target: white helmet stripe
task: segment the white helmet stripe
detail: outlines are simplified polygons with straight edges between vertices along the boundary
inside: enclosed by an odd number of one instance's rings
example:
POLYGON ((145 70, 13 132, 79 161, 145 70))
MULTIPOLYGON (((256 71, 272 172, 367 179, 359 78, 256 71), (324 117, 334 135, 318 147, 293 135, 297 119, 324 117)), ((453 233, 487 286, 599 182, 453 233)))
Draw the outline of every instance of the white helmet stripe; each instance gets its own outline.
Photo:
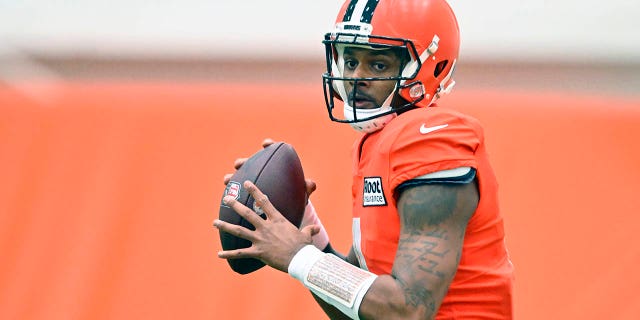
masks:
POLYGON ((343 22, 354 22, 371 23, 372 17, 379 0, 352 0, 343 18, 343 22))

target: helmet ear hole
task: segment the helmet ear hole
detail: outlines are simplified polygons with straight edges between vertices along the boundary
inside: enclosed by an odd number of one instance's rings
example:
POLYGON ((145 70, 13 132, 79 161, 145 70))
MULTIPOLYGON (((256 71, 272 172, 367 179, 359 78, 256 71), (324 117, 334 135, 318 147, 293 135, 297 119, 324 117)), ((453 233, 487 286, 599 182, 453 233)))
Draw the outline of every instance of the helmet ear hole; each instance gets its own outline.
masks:
POLYGON ((446 67, 448 63, 448 60, 444 60, 437 63, 434 70, 434 77, 436 77, 436 78, 443 72, 446 67))

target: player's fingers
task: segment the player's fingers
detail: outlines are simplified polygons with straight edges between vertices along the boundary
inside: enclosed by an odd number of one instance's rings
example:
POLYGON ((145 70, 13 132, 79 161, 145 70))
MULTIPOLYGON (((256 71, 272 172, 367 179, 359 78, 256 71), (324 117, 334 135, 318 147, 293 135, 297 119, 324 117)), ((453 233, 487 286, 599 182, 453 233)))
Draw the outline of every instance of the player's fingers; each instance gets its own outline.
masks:
MULTIPOLYGON (((246 162, 248 158, 239 158, 234 161, 234 167, 236 170, 240 168, 246 162)), ((263 140, 261 144, 263 148, 265 148, 275 143, 273 139, 268 138, 264 140, 263 140)))
POLYGON ((302 233, 309 234, 310 237, 314 236, 320 232, 320 226, 318 225, 312 224, 314 225, 309 225, 302 228, 301 231, 302 233))
POLYGON ((317 188, 316 182, 310 179, 305 179, 305 184, 307 195, 310 196, 317 188))
POLYGON ((230 180, 233 175, 234 174, 228 173, 230 174, 225 174, 223 178, 223 182, 226 186, 228 184, 230 180))
POLYGON ((253 247, 248 248, 223 251, 219 251, 217 255, 218 255, 219 258, 228 259, 252 258, 255 257, 254 251, 250 249, 253 247))
MULTIPOLYGON (((230 207, 239 215, 251 224, 256 228, 261 225, 264 221, 257 213, 252 210, 236 200, 233 196, 224 196, 223 201, 226 205, 230 207)), ((249 240, 251 239, 246 239, 249 240)))
POLYGON ((237 225, 228 223, 218 219, 214 220, 214 226, 219 230, 230 234, 240 238, 248 240, 252 242, 256 239, 253 234, 253 231, 242 226, 237 225))
POLYGON ((283 217, 272 204, 267 196, 259 190, 257 186, 250 181, 245 181, 244 184, 245 189, 249 192, 254 199, 254 205, 262 210, 266 215, 267 219, 271 219, 279 217, 283 217))
POLYGON ((239 158, 234 161, 234 167, 236 170, 240 168, 247 160, 249 158, 239 158))
POLYGON ((265 148, 273 144, 274 142, 275 144, 274 140, 270 139, 271 138, 266 138, 262 143, 262 147, 265 148))

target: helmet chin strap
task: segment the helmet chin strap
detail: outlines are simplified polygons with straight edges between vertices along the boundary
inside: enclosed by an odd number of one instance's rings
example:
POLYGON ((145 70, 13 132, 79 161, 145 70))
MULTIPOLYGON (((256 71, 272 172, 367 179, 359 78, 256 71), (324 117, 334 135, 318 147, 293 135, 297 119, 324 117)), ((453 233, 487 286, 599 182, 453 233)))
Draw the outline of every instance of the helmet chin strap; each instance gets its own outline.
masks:
MULTIPOLYGON (((396 113, 393 113, 367 120, 354 122, 350 123, 351 127, 360 132, 367 133, 374 132, 381 129, 391 120, 396 117, 396 113)), ((391 106, 383 106, 383 107, 372 109, 356 109, 356 115, 359 119, 362 118, 367 118, 375 115, 381 113, 386 112, 391 110, 391 106)), ((353 120, 353 108, 346 103, 344 103, 344 112, 345 118, 349 120, 353 120)))
MULTIPOLYGON (((354 122, 350 123, 351 127, 360 132, 369 133, 382 129, 387 123, 398 115, 395 113, 391 113, 386 115, 367 120, 354 122)), ((371 109, 363 109, 355 108, 355 117, 358 119, 364 119, 384 113, 392 110, 391 103, 392 98, 397 89, 394 89, 392 92, 383 103, 382 107, 371 109)), ((345 119, 352 121, 354 120, 354 108, 350 106, 346 101, 343 105, 345 119)))

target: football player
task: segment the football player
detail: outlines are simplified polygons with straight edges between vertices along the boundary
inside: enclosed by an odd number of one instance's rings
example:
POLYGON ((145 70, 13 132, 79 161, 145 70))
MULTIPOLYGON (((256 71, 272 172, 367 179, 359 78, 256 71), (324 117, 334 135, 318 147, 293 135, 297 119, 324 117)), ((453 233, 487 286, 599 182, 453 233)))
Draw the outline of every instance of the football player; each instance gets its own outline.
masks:
POLYGON ((326 105, 331 120, 348 124, 363 133, 353 147, 353 244, 346 258, 334 251, 311 203, 307 206, 303 226, 299 229, 286 221, 252 183, 245 184, 267 216, 264 221, 237 201, 225 198, 225 202, 254 225, 255 231, 217 221, 213 223, 218 229, 252 241, 251 248, 219 252, 219 257, 227 259, 246 257, 258 258, 274 268, 286 272, 310 289, 325 312, 333 319, 512 319, 512 267, 504 241, 503 221, 498 206, 497 183, 488 158, 483 130, 477 119, 436 104, 437 100, 450 92, 455 83, 452 78, 457 62, 460 42, 458 25, 454 13, 445 0, 350 0, 345 2, 338 14, 334 29, 325 36, 327 71, 323 76, 326 105))

